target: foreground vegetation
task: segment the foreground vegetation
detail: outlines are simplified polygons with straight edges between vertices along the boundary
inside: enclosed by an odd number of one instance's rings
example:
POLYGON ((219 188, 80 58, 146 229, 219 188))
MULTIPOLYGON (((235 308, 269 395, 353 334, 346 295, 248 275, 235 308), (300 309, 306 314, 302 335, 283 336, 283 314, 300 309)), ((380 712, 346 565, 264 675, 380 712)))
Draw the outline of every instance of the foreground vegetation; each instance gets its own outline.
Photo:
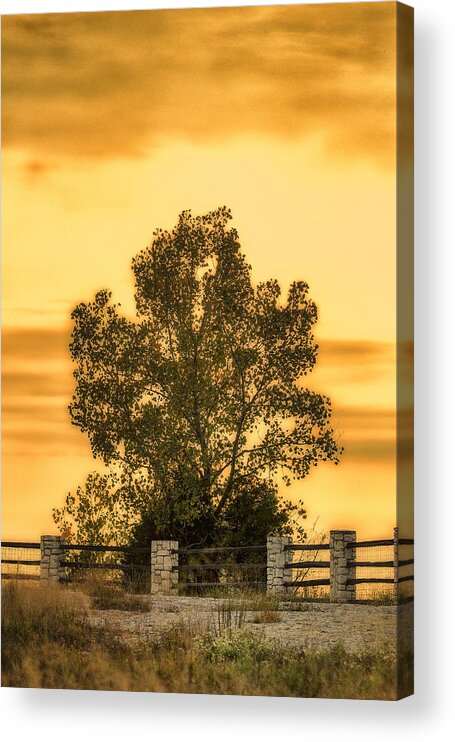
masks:
MULTIPOLYGON (((314 697, 396 699, 396 658, 386 647, 357 654, 348 654, 341 646, 319 653, 287 648, 239 630, 226 629, 226 622, 221 620, 211 633, 201 634, 182 624, 162 633, 159 638, 131 646, 121 642, 109 631, 90 626, 86 603, 64 589, 25 586, 12 582, 2 588, 2 686, 83 689, 314 697)), ((412 662, 410 656, 404 658, 405 684, 410 683, 412 662)))

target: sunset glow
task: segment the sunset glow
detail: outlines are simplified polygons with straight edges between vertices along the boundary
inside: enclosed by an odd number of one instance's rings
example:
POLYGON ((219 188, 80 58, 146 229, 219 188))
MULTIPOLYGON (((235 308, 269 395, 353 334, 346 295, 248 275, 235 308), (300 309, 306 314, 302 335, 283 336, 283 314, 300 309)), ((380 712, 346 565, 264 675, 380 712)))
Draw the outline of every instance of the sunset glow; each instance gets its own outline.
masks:
MULTIPOLYGON (((74 386, 68 347, 71 311, 77 302, 91 300, 98 289, 109 288, 127 316, 134 316, 132 257, 150 243, 156 227, 172 228, 183 208, 200 215, 223 204, 229 207, 255 281, 277 277, 284 294, 292 280, 306 280, 320 313, 316 332, 320 350, 315 370, 304 383, 332 398, 336 435, 345 449, 340 465, 324 464, 284 493, 305 502, 309 528, 355 528, 362 537, 388 536, 396 523, 396 89, 395 2, 334 5, 18 16, 2 17, 3 253, 2 537, 31 539, 56 531, 50 511, 95 468, 87 437, 71 425, 67 410, 74 386)), ((400 413, 411 440, 413 415, 407 406, 400 413)), ((404 477, 411 477, 411 460, 403 463, 404 477)), ((411 529, 411 505, 406 520, 411 529)))

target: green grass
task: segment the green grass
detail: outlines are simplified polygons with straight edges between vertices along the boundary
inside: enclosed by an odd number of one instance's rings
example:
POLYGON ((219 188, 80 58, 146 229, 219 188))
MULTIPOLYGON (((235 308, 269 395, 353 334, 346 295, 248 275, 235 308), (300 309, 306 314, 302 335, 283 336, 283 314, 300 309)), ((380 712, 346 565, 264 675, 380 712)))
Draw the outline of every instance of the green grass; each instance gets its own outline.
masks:
MULTIPOLYGON (((248 633, 236 617, 221 619, 217 630, 202 634, 182 623, 163 633, 154 640, 131 646, 121 643, 109 631, 93 628, 88 620, 86 599, 79 599, 64 589, 26 586, 10 583, 2 589, 2 686, 89 689, 285 696, 396 699, 396 659, 386 646, 352 655, 339 646, 323 652, 311 652, 289 648, 248 633), (223 619, 228 624, 237 621, 237 626, 222 625, 223 619)), ((406 654, 402 659, 404 687, 411 687, 412 657, 406 654)))

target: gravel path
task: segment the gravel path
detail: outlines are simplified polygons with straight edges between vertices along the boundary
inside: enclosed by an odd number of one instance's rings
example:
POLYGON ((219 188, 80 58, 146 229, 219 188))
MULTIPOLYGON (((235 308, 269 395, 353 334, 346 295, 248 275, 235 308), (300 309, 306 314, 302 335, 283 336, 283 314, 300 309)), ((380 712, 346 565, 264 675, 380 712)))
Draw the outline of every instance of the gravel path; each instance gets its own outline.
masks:
POLYGON ((92 609, 89 614, 92 625, 109 628, 120 638, 132 641, 158 637, 163 631, 174 626, 190 629, 194 632, 203 632, 231 624, 233 628, 241 621, 243 629, 290 646, 322 650, 341 642, 349 652, 356 652, 387 642, 393 650, 396 643, 399 616, 400 634, 404 642, 412 642, 413 603, 400 606, 340 605, 319 603, 305 604, 298 610, 283 610, 278 612, 279 621, 259 623, 261 616, 256 612, 242 612, 226 610, 226 601, 214 598, 174 597, 154 597, 144 596, 144 602, 150 606, 150 611, 139 613, 113 610, 101 611, 92 609))

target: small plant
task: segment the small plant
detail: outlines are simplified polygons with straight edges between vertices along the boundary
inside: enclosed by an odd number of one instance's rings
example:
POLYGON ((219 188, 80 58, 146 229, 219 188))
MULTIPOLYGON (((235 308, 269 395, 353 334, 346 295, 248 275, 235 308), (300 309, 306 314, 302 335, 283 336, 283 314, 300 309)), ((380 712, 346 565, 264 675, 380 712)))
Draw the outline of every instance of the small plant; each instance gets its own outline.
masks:
POLYGON ((273 644, 253 635, 245 633, 236 633, 238 634, 219 636, 205 635, 199 639, 199 645, 203 651, 207 660, 214 663, 232 662, 247 663, 268 659, 272 659, 273 655, 276 650, 273 644))
POLYGON ((246 613, 244 606, 239 601, 228 598, 216 604, 215 611, 212 612, 214 632, 217 637, 226 633, 230 633, 234 630, 241 629, 245 621, 246 613))

